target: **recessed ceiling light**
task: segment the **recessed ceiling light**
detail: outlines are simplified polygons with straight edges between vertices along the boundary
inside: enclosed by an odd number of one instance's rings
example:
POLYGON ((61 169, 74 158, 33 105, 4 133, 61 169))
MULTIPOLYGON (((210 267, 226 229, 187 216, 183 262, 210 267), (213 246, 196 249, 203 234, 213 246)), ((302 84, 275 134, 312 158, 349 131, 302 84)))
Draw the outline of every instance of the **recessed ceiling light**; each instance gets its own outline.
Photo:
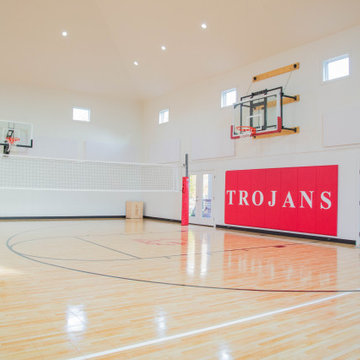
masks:
POLYGON ((204 23, 202 24, 201 25, 202 30, 203 29, 207 29, 207 25, 208 24, 204 23))
POLYGON ((161 50, 165 51, 166 50, 166 46, 162 45, 161 48, 161 50))
POLYGON ((136 61, 133 62, 134 66, 138 66, 140 64, 136 61))
POLYGON ((66 31, 62 31, 62 33, 61 33, 63 37, 67 37, 68 36, 68 32, 66 31))

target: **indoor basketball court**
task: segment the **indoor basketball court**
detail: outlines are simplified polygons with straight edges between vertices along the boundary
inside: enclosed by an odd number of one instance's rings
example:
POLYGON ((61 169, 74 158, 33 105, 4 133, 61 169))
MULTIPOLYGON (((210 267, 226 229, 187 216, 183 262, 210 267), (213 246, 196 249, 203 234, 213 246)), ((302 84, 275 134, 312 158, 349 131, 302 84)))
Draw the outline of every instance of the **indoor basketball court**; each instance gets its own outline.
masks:
POLYGON ((0 271, 1 296, 0 360, 57 359, 61 360, 112 359, 356 359, 360 358, 359 334, 360 306, 360 137, 359 133, 360 31, 358 1, 306 1, 298 4, 237 1, 121 2, 114 0, 82 0, 57 2, 52 0, 1 0, 0 35, 3 50, 0 62, 0 271))

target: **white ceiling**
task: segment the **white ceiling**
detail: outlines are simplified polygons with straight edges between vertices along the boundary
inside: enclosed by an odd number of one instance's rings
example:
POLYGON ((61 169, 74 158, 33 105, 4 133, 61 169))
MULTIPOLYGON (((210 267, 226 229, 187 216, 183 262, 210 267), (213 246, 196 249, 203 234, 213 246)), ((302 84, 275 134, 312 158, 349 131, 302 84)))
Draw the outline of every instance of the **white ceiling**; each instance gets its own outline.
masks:
POLYGON ((148 99, 266 57, 354 26, 360 23, 360 0, 202 0, 4 0, 0 0, 0 81, 33 84, 41 86, 140 99, 148 99), (66 39, 60 35, 64 29, 70 34, 66 39), (202 31, 200 24, 207 22, 208 29, 202 31), (164 44, 168 49, 164 52, 159 47, 164 44), (133 65, 134 59, 139 62, 138 68, 133 65))

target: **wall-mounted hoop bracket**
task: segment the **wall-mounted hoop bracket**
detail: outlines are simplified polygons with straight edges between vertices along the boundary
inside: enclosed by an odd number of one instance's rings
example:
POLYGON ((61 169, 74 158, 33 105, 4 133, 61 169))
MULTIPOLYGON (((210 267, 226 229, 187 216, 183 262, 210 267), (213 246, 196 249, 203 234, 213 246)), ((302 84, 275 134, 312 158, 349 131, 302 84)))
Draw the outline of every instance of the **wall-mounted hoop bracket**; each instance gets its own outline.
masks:
POLYGON ((241 98, 239 103, 234 104, 234 119, 231 128, 231 139, 236 139, 245 137, 249 137, 257 138, 261 136, 272 134, 280 134, 282 135, 299 132, 297 127, 289 127, 284 124, 283 117, 283 104, 286 104, 298 101, 300 99, 299 95, 288 95, 283 93, 283 87, 272 88, 254 92, 241 98), (248 129, 255 129, 255 131, 251 131, 248 129))
POLYGON ((298 62, 290 65, 289 65, 273 70, 260 74, 253 76, 252 81, 255 82, 259 81, 276 76, 299 69, 300 67, 300 63, 298 62))

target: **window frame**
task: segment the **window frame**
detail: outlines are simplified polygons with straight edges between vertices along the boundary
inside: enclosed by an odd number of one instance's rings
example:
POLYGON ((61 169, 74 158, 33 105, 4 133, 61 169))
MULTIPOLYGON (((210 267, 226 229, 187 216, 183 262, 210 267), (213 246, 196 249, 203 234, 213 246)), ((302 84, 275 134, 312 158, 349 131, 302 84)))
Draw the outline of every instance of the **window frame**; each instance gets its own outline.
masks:
POLYGON ((159 111, 158 124, 161 125, 165 124, 169 122, 169 112, 170 114, 169 108, 167 108, 159 111), (163 114, 164 114, 167 113, 167 119, 168 120, 164 121, 164 117, 163 114))
POLYGON ((91 109, 82 107, 73 106, 72 109, 72 119, 73 121, 77 121, 81 122, 88 123, 91 121, 91 109), (75 120, 74 111, 77 110, 86 110, 88 113, 88 120, 76 119, 75 120))
POLYGON ((237 95, 237 88, 231 88, 229 89, 223 90, 221 93, 221 108, 226 108, 232 106, 236 103, 237 95), (231 92, 235 92, 235 99, 234 103, 230 104, 226 104, 226 96, 231 92))
POLYGON ((325 83, 331 82, 337 80, 344 79, 350 77, 350 55, 347 53, 342 55, 328 59, 323 61, 322 66, 322 82, 325 83), (348 59, 348 74, 346 75, 340 76, 335 78, 329 79, 329 73, 328 69, 329 65, 330 64, 337 61, 343 60, 344 59, 348 59))

